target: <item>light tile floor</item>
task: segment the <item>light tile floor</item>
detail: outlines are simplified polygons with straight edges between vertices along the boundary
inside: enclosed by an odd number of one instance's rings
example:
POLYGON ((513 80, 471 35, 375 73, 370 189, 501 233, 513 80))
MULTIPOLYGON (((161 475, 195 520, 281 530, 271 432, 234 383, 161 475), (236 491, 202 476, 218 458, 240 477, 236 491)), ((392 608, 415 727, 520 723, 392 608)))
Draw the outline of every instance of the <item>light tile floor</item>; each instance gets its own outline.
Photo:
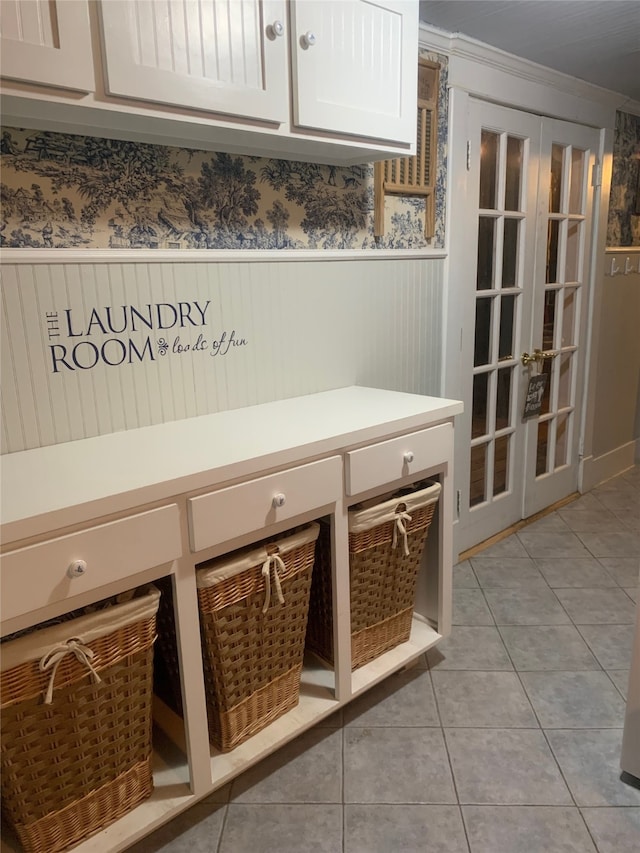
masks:
POLYGON ((640 852, 640 791, 620 781, 619 759, 640 561, 640 468, 635 468, 454 567, 454 626, 451 636, 429 652, 417 667, 391 677, 319 727, 313 729, 131 849, 137 853, 427 853, 626 853, 640 852))

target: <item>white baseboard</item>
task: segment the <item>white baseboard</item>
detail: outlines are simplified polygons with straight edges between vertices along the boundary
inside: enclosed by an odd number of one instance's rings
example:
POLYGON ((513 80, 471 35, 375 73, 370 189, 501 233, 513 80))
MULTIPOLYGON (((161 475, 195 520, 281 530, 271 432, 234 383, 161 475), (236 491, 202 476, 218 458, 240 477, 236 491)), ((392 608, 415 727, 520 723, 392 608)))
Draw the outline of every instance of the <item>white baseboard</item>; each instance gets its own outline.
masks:
POLYGON ((601 483, 623 472, 640 461, 640 439, 636 439, 609 452, 598 457, 589 456, 583 459, 580 467, 579 478, 579 491, 583 494, 601 483))

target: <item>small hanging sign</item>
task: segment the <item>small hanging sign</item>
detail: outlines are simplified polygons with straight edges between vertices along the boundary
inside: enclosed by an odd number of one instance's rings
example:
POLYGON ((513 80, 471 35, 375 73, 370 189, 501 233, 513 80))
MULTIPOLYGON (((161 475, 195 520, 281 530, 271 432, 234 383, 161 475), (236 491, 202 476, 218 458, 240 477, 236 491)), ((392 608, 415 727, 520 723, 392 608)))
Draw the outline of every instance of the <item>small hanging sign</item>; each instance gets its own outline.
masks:
POLYGON ((546 387, 547 379, 547 374, 537 374, 530 377, 527 391, 523 414, 523 420, 538 416, 541 412, 543 395, 546 387))

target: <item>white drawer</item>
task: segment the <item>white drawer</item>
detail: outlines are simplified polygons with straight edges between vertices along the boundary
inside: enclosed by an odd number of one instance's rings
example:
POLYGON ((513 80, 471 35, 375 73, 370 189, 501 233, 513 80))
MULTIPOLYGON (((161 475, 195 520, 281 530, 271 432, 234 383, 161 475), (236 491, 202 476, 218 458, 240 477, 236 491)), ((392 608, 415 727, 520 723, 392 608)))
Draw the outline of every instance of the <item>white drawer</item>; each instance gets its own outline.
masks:
POLYGON ((104 585, 176 559, 181 555, 181 542, 178 509, 177 505, 173 504, 7 553, 1 559, 2 598, 0 612, 3 620, 21 615, 57 601, 96 589, 104 585), (79 560, 86 562, 86 568, 83 574, 71 577, 67 570, 73 562, 79 560))
POLYGON ((452 460, 453 454, 453 426, 449 422, 423 430, 348 452, 346 456, 346 491, 348 495, 355 495, 423 471, 452 460))
POLYGON ((337 456, 282 471, 194 498, 188 500, 191 548, 195 552, 288 519, 312 510, 335 502, 342 493, 342 471, 341 458, 337 456))

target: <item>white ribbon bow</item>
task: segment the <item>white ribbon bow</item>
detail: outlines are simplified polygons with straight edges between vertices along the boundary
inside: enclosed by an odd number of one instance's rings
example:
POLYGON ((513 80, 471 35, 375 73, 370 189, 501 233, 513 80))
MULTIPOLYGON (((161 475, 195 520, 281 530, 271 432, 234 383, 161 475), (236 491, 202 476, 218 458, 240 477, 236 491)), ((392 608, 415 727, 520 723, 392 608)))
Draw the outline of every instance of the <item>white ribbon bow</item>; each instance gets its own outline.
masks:
POLYGON ((81 664, 85 665, 90 672, 94 683, 100 683, 101 679, 91 662, 95 656, 93 651, 78 638, 73 638, 55 646, 42 657, 39 663, 41 673, 51 669, 51 674, 44 700, 45 704, 51 704, 55 678, 59 664, 66 655, 73 654, 81 664))
POLYGON ((282 591, 281 584, 278 572, 279 569, 285 570, 285 564, 278 554, 274 554, 269 556, 262 566, 262 575, 265 580, 265 599, 262 611, 263 615, 268 610, 270 602, 271 592, 271 567, 273 564, 274 574, 274 578, 277 596, 280 604, 284 604, 284 599, 282 591))
POLYGON ((408 546, 407 535, 407 531, 404 523, 403 522, 412 520, 412 517, 406 511, 396 510, 396 517, 393 532, 392 548, 396 548, 397 544, 398 530, 403 537, 404 553, 407 558, 410 554, 408 546))

